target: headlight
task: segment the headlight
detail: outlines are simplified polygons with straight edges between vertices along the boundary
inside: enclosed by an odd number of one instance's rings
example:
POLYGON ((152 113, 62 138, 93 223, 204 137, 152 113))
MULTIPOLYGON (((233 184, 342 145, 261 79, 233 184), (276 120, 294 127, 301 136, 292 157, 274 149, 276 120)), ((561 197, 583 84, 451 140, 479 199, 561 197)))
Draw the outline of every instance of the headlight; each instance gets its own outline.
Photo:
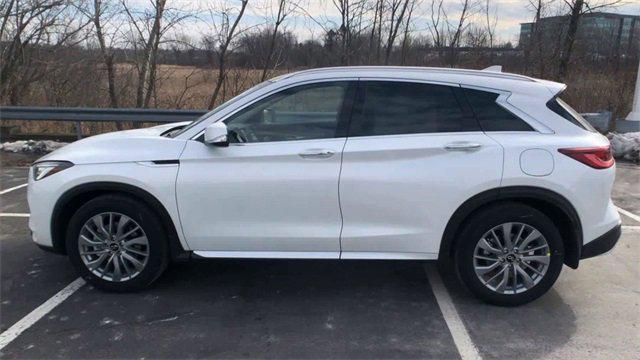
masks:
POLYGON ((37 163, 33 165, 34 170, 33 173, 34 180, 40 180, 44 178, 59 172, 73 166, 73 163, 65 161, 42 161, 44 162, 37 163))

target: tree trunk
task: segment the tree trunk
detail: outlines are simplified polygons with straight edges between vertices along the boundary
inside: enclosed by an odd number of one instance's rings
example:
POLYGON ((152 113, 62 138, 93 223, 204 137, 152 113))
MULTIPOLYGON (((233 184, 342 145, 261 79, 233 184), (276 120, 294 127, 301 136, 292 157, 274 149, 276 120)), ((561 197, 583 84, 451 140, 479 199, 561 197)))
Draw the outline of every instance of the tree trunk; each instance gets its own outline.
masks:
POLYGON ((468 15, 469 8, 470 4, 469 5, 469 0, 465 0, 463 4, 463 8, 460 17, 456 31, 453 37, 449 46, 449 63, 450 67, 455 67, 457 60, 457 51, 456 47, 458 47, 464 26, 464 23, 468 15))
POLYGON ((367 59, 369 64, 373 62, 372 56, 374 53, 374 43, 379 45, 379 41, 376 38, 376 33, 377 29, 380 25, 378 22, 378 15, 381 10, 383 0, 376 0, 375 6, 372 26, 370 35, 369 40, 369 50, 367 54, 367 59))
POLYGON ((567 33, 564 42, 560 57, 558 69, 558 79, 563 80, 567 74, 569 63, 571 56, 581 14, 584 4, 584 0, 575 0, 571 8, 571 11, 567 33))
POLYGON ((279 0, 279 6, 275 24, 269 45, 269 49, 267 55, 261 77, 261 82, 265 81, 269 71, 270 65, 275 47, 275 45, 280 24, 281 24, 284 19, 284 8, 286 4, 286 0, 279 0))
POLYGON ((415 1, 413 1, 408 13, 406 22, 405 23, 404 33, 401 50, 401 65, 405 65, 406 59, 406 50, 408 42, 408 38, 409 28, 413 11, 415 6, 415 1))
POLYGON ((385 52, 385 60, 383 64, 388 65, 393 45, 397 36, 398 30, 402 22, 407 8, 410 0, 405 0, 403 6, 402 4, 402 9, 396 20, 395 26, 393 26, 393 23, 395 15, 395 11, 391 13, 392 19, 392 27, 390 31, 385 52))
POLYGON ((226 37, 225 41, 220 47, 220 53, 218 59, 218 77, 217 82, 212 95, 209 100, 208 109, 213 109, 223 83, 225 81, 226 75, 225 63, 226 53, 235 33, 235 31, 245 11, 248 1, 249 0, 243 0, 240 11, 229 31, 226 37))
POLYGON ((0 39, 2 39, 4 34, 4 32, 6 25, 9 20, 9 17, 13 8, 14 2, 16 0, 12 0, 6 5, 7 7, 5 13, 2 18, 2 22, 0 26, 0 39))
MULTIPOLYGON (((149 68, 148 75, 147 86, 144 103, 144 107, 148 108, 151 97, 155 90, 155 86, 157 77, 157 55, 159 46, 160 38, 160 19, 157 23, 157 29, 155 29, 155 23, 154 26, 154 30, 157 30, 152 49, 149 58, 149 68)), ((162 13, 159 18, 162 19, 162 13)), ((163 6, 164 9, 164 3, 163 6)))
POLYGON ((94 7, 95 11, 93 20, 96 30, 96 34, 100 48, 102 58, 106 68, 108 84, 108 90, 110 102, 110 107, 114 108, 118 108, 118 101, 115 86, 115 76, 113 60, 113 55, 108 51, 104 37, 101 21, 101 15, 102 7, 101 0, 94 0, 94 7))
POLYGON ((378 20, 377 39, 376 46, 377 44, 376 53, 376 64, 379 64, 381 59, 382 37, 382 23, 384 8, 384 2, 385 1, 381 0, 380 5, 380 9, 378 15, 379 15, 378 20))
MULTIPOLYGON (((140 108, 145 107, 145 102, 147 102, 145 94, 145 88, 148 72, 152 61, 156 61, 151 57, 155 57, 155 53, 157 53, 156 42, 160 40, 155 38, 160 36, 160 26, 166 0, 156 0, 156 6, 153 26, 144 48, 141 62, 138 74, 138 81, 136 95, 136 106, 140 108)), ((150 74, 154 77, 155 77, 155 74, 150 74)))
POLYGON ((538 0, 535 10, 536 10, 533 24, 532 25, 532 29, 531 35, 529 39, 529 43, 525 45, 524 54, 524 73, 529 75, 529 64, 531 61, 531 53, 535 46, 539 54, 540 52, 539 48, 541 45, 539 41, 539 36, 540 32, 539 25, 542 9, 542 0, 538 0))

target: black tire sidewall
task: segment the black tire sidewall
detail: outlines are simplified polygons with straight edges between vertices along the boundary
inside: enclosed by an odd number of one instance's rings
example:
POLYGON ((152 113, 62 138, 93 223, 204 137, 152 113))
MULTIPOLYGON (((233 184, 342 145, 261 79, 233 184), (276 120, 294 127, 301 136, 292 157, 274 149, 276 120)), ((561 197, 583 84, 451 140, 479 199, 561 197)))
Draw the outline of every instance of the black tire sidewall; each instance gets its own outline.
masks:
POLYGON ((79 208, 70 220, 66 235, 66 247, 68 256, 76 269, 84 279, 97 287, 107 291, 124 292, 140 290, 147 287, 158 278, 166 267, 168 262, 168 243, 164 229, 156 214, 152 211, 142 202, 120 195, 104 195, 91 200, 79 208), (145 233, 149 243, 149 258, 142 272, 132 279, 121 282, 114 282, 102 279, 91 272, 84 264, 79 254, 78 239, 81 229, 91 217, 104 212, 118 212, 130 217, 140 225, 145 233))
POLYGON ((557 228, 549 218, 541 212, 527 205, 515 203, 502 203, 485 209, 474 215, 463 225, 463 229, 458 240, 457 250, 455 256, 458 276, 471 292, 482 300, 492 304, 504 306, 515 306, 527 303, 536 299, 546 293, 553 285, 557 279, 562 269, 564 258, 564 248, 561 236, 557 228), (551 251, 551 257, 548 269, 542 280, 532 288, 522 293, 516 294, 499 294, 486 287, 477 276, 473 264, 474 249, 477 243, 485 233, 494 227, 507 222, 517 222, 529 225, 539 230, 546 239, 551 251))

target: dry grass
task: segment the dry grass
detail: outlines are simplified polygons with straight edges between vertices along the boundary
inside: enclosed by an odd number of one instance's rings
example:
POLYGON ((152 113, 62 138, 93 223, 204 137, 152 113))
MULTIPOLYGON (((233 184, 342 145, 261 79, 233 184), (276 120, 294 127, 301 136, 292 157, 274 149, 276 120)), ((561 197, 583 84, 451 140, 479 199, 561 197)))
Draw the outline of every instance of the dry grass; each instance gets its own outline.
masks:
MULTIPOLYGON (((215 86, 217 78, 217 72, 207 69, 192 67, 168 65, 159 65, 156 90, 151 99, 149 108, 182 109, 205 109, 215 86)), ((2 125, 12 127, 12 132, 24 134, 44 134, 53 136, 76 134, 75 124, 71 122, 53 121, 28 121, 2 120, 2 125)), ((260 82, 261 71, 249 69, 230 69, 223 87, 216 103, 218 105, 260 82)), ((118 75, 117 79, 119 104, 119 108, 135 108, 135 77, 133 66, 126 64, 117 65, 118 75)), ((103 108, 109 106, 106 79, 96 82, 94 88, 86 89, 92 96, 85 95, 84 102, 77 106, 103 108)), ((83 134, 91 135, 113 131, 117 130, 115 123, 95 123, 83 122, 82 127, 83 134)), ((50 102, 41 87, 37 89, 30 94, 29 104, 36 106, 49 106, 50 102)), ((283 74, 285 71, 275 71, 270 76, 274 77, 283 74)), ((132 128, 132 124, 123 124, 125 129, 132 128)))
MULTIPOLYGON (((635 74, 632 70, 615 76, 608 74, 579 73, 571 74, 566 81, 569 90, 562 97, 580 112, 594 112, 610 109, 616 116, 624 116, 630 110, 634 86, 635 74)), ((216 73, 210 70, 184 66, 160 65, 158 71, 157 90, 151 100, 149 108, 204 109, 215 86, 216 73)), ((218 104, 227 100, 259 82, 261 71, 245 69, 231 69, 217 102, 218 104)), ((75 134, 75 124, 68 122, 27 122, 2 120, 2 126, 15 126, 20 133, 33 134, 75 134)), ((135 81, 134 70, 130 65, 122 64, 118 66, 118 77, 120 108, 135 107, 135 81)), ((83 85, 88 87, 82 90, 85 96, 77 106, 98 107, 108 107, 107 87, 104 78, 97 81, 84 81, 83 85)), ((117 130, 114 123, 83 123, 83 134, 96 134, 117 130)), ((29 105, 47 105, 51 104, 42 90, 36 89, 29 98, 29 105)), ((279 76, 287 71, 278 71, 270 76, 279 76)))
POLYGON ((616 75, 604 73, 598 74, 589 73, 573 74, 565 81, 568 87, 565 93, 562 97, 578 111, 582 113, 593 112, 597 112, 608 110, 612 112, 615 118, 621 118, 626 116, 631 110, 636 78, 636 73, 630 70, 616 75))

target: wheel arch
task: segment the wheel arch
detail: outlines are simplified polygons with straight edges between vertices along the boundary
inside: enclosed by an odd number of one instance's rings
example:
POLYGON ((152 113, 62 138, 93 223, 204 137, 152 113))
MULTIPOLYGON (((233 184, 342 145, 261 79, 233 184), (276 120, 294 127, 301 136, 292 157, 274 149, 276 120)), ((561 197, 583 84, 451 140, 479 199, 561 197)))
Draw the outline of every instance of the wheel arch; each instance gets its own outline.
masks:
POLYGON ((583 241, 582 228, 580 219, 575 209, 565 197, 553 191, 544 188, 525 186, 512 186, 487 190, 472 197, 459 206, 447 223, 440 246, 439 259, 448 259, 452 257, 455 251, 457 238, 466 220, 473 214, 488 206, 507 201, 516 201, 533 207, 547 215, 554 223, 560 232, 565 246, 565 264, 574 269, 578 267, 583 241))
POLYGON ((67 226, 72 215, 86 202, 96 197, 107 194, 124 194, 140 201, 147 205, 160 219, 169 240, 169 247, 172 260, 178 260, 185 257, 188 253, 183 248, 177 233, 177 228, 165 207, 156 197, 147 191, 136 186, 128 184, 116 182, 92 182, 76 186, 68 190, 59 198, 54 207, 52 215, 51 226, 51 234, 54 251, 62 254, 66 253, 65 241, 67 226))

